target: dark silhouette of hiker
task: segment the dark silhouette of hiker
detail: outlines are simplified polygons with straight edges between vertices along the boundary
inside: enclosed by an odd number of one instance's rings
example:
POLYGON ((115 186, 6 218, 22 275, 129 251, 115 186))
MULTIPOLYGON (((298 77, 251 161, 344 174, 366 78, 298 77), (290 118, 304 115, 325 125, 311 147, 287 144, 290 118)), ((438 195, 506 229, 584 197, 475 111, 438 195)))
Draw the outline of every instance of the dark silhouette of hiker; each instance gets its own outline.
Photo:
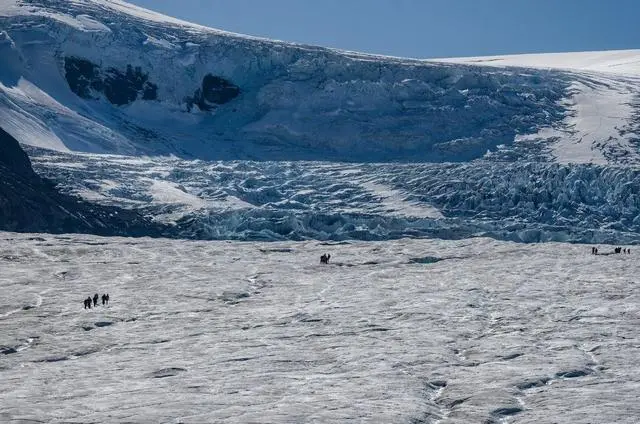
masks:
POLYGON ((595 254, 595 247, 592 247, 592 254, 595 254))
POLYGON ((91 309, 92 301, 91 297, 87 297, 89 298, 85 299, 85 303, 87 308, 90 309, 91 309))
POLYGON ((322 254, 324 255, 321 255, 320 259, 320 263, 323 264, 323 263, 327 263, 327 258, 326 254, 322 254))
POLYGON ((83 303, 84 301, 84 309, 87 309, 87 299, 84 299, 83 303))
POLYGON ((94 294, 93 301, 93 305, 96 306, 98 301, 99 296, 96 292, 96 294, 94 294))
POLYGON ((106 303, 106 294, 104 294, 101 297, 103 307, 106 303))

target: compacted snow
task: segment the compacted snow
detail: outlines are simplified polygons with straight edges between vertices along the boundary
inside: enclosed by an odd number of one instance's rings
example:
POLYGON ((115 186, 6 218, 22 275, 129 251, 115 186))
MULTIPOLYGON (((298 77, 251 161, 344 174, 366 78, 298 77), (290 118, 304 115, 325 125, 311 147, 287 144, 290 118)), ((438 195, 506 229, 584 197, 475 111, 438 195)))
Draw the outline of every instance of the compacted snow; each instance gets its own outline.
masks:
POLYGON ((298 242, 273 243, 203 242, 1 233, 0 240, 0 418, 3 423, 45 422, 49 423, 126 422, 146 423, 277 422, 477 423, 636 423, 640 414, 639 307, 637 250, 628 255, 611 253, 613 246, 600 246, 600 255, 590 255, 590 246, 559 244, 522 245, 480 238, 457 241, 409 240, 340 243, 298 242), (110 304, 84 311, 82 300, 96 293, 110 293, 110 304), (329 265, 319 265, 319 256, 326 251, 332 255, 329 265))
POLYGON ((500 67, 506 66, 541 69, 562 69, 574 71, 590 71, 594 72, 636 76, 640 75, 640 50, 620 50, 585 52, 555 53, 526 54, 512 55, 454 58, 434 59, 440 62, 478 64, 485 66, 500 67))

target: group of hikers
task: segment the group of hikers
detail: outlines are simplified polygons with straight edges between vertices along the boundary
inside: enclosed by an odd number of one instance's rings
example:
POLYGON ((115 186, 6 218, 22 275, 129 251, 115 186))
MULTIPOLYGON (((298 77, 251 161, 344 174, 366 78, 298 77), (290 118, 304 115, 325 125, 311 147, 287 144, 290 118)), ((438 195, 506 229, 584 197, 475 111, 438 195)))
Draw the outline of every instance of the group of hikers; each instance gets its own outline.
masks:
POLYGON ((323 264, 328 264, 329 260, 331 256, 330 254, 323 254, 320 258, 320 263, 323 264))
MULTIPOLYGON (((97 292, 96 294, 94 294, 93 298, 89 296, 84 301, 84 309, 91 309, 93 303, 93 307, 97 307, 98 303, 99 296, 97 292)), ((101 298, 103 306, 108 305, 109 299, 109 294, 103 294, 101 298)))
MULTIPOLYGON (((627 248, 617 247, 614 249, 614 253, 617 254, 623 253, 624 254, 630 254, 630 248, 627 248)), ((598 248, 596 247, 592 247, 592 254, 596 255, 600 254, 598 252, 598 248)))

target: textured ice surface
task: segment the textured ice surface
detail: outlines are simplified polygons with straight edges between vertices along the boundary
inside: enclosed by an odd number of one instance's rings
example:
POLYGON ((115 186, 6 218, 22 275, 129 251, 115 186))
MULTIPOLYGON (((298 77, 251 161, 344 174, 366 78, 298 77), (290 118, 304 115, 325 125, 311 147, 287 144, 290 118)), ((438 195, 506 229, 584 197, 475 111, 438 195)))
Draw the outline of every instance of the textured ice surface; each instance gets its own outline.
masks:
POLYGON ((4 423, 32 422, 189 423, 311 422, 440 423, 636 423, 640 412, 637 400, 640 395, 638 263, 635 250, 629 255, 607 255, 612 247, 600 246, 601 256, 590 255, 590 246, 553 243, 526 245, 480 239, 456 241, 403 240, 367 243, 280 242, 276 243, 202 242, 14 234, 0 233, 0 420, 4 423), (111 305, 83 311, 81 300, 95 293, 109 292, 111 305), (320 266, 318 256, 326 252, 333 254, 329 266, 320 266))
POLYGON ((183 237, 209 239, 278 240, 344 240, 348 239, 379 240, 407 237, 437 237, 455 239, 478 235, 523 242, 560 241, 606 243, 640 243, 640 173, 634 167, 610 167, 591 165, 562 165, 546 162, 509 162, 481 160, 460 164, 355 164, 312 162, 187 161, 176 158, 135 158, 123 156, 80 155, 29 149, 36 170, 60 183, 63 189, 97 202, 140 209, 162 221, 179 222, 177 230, 183 237))

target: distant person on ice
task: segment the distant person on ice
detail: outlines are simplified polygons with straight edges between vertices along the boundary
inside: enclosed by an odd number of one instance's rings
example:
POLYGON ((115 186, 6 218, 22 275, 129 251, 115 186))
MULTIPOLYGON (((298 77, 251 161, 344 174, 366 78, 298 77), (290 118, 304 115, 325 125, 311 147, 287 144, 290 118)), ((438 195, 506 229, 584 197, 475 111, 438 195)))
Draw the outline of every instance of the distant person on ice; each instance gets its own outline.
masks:
POLYGON ((329 260, 331 256, 330 254, 323 254, 320 258, 320 263, 328 264, 329 260))
POLYGON ((109 295, 107 294, 103 294, 102 297, 102 305, 107 305, 109 300, 109 295))
POLYGON ((93 305, 96 306, 97 306, 99 296, 96 292, 96 294, 94 294, 93 301, 93 305))
POLYGON ((91 297, 89 297, 84 300, 84 305, 85 309, 91 309, 92 300, 91 297))

